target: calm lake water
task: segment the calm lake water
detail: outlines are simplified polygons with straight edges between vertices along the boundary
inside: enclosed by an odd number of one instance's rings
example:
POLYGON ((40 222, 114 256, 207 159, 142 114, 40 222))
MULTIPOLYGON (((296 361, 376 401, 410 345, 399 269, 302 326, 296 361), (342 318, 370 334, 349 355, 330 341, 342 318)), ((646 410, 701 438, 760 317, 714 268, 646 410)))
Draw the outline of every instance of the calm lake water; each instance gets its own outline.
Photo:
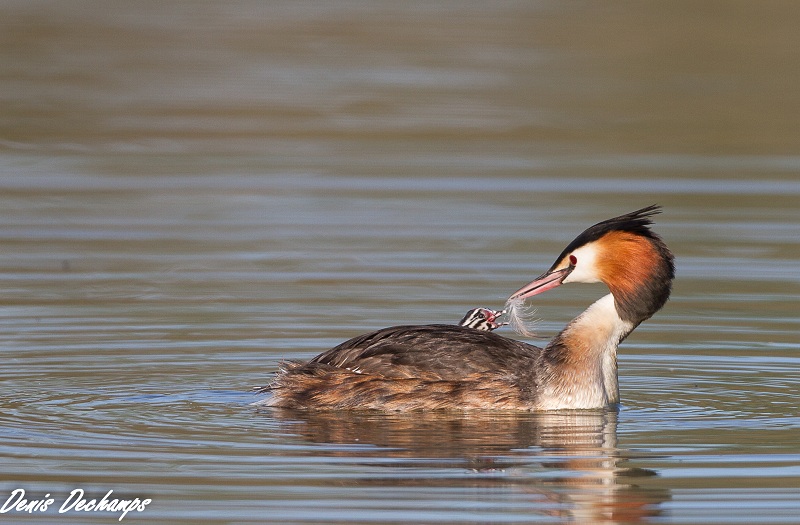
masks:
MULTIPOLYGON (((558 2, 27 2, 0 5, 0 334, 0 505, 0 521, 19 523, 116 523, 122 512, 58 510, 80 488, 86 499, 152 500, 124 516, 125 523, 800 523, 800 320, 800 69, 798 64, 800 4, 792 2, 612 3, 558 2), (582 413, 358 414, 255 410, 252 388, 266 384, 283 359, 306 359, 365 331, 401 323, 454 322, 474 306, 500 307, 508 294, 546 269, 574 236, 592 223, 654 203, 665 206, 655 226, 676 254, 678 273, 671 302, 623 343, 619 355, 622 405, 618 410, 582 413), (54 499, 44 510, 11 509, 18 488, 27 500, 54 499)), ((534 300, 543 343, 605 290, 595 286, 564 286, 534 300)))

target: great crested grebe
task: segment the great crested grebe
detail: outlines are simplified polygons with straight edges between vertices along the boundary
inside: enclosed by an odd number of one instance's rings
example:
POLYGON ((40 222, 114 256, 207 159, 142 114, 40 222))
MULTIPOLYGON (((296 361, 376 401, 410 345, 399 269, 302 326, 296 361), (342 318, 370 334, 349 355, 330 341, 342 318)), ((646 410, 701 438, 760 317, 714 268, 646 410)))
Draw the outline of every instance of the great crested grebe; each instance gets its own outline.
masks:
POLYGON ((489 330, 478 330, 462 326, 438 324, 390 327, 350 339, 304 363, 287 363, 261 392, 271 391, 273 396, 256 404, 276 407, 308 409, 372 409, 396 411, 450 409, 544 410, 601 408, 619 402, 616 353, 618 345, 633 329, 660 309, 668 299, 674 274, 673 256, 660 237, 650 230, 651 217, 661 210, 655 205, 596 224, 583 232, 566 247, 549 270, 510 296, 510 301, 520 301, 567 283, 605 283, 611 291, 570 322, 544 349, 501 336, 489 330))

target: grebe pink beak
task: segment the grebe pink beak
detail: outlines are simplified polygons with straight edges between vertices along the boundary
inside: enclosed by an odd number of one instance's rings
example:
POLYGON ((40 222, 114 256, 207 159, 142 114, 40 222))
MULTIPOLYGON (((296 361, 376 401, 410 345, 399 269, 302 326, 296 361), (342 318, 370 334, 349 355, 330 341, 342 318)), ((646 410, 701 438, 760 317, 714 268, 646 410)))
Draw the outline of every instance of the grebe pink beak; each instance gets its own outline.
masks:
POLYGON ((509 300, 524 299, 537 295, 557 287, 562 284, 564 280, 575 268, 572 264, 564 268, 556 270, 549 270, 511 295, 509 300))

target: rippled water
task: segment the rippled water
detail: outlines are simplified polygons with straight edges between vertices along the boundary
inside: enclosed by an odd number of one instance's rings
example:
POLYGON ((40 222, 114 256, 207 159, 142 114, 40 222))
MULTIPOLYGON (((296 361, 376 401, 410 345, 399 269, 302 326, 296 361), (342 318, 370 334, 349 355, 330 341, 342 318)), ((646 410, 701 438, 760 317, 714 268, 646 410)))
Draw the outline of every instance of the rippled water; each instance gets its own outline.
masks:
MULTIPOLYGON (((800 418, 797 408, 800 265, 800 177, 796 5, 732 3, 683 6, 523 3, 334 3, 101 3, 7 2, 0 9, 0 68, 4 84, 0 122, 0 427, 1 505, 20 487, 29 499, 55 499, 46 512, 7 511, 0 520, 29 523, 111 523, 121 512, 57 511, 75 488, 90 498, 152 499, 142 511, 130 511, 123 522, 181 523, 342 522, 794 523, 800 513, 800 418), (543 414, 322 414, 254 409, 252 388, 266 383, 282 359, 307 359, 354 335, 396 323, 455 322, 472 306, 500 307, 508 294, 544 270, 573 237, 591 223, 657 202, 665 206, 655 225, 677 256, 678 276, 669 305, 626 340, 619 353, 622 406, 614 411, 543 414)), ((543 342, 605 291, 595 285, 560 288, 535 300, 543 342)))

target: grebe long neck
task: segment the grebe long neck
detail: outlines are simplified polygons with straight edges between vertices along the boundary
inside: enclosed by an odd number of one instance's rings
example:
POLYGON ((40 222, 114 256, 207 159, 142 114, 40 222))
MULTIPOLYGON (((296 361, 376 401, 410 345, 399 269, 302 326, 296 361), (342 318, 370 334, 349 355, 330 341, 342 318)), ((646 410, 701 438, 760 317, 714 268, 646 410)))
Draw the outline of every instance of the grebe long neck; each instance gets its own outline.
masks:
POLYGON ((617 347, 635 327, 634 323, 622 319, 617 312, 613 295, 608 294, 596 302, 567 325, 544 349, 544 359, 546 370, 540 402, 542 409, 574 409, 593 408, 619 402, 617 371, 617 347))

